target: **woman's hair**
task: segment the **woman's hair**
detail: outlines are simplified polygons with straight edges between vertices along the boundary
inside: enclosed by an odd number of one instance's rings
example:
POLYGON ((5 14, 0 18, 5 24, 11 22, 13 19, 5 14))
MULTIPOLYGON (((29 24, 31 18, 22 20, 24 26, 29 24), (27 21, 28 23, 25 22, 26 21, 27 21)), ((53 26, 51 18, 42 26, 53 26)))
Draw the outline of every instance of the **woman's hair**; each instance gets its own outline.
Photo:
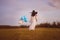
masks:
POLYGON ((34 16, 38 13, 34 11, 36 10, 33 10, 31 16, 34 16))

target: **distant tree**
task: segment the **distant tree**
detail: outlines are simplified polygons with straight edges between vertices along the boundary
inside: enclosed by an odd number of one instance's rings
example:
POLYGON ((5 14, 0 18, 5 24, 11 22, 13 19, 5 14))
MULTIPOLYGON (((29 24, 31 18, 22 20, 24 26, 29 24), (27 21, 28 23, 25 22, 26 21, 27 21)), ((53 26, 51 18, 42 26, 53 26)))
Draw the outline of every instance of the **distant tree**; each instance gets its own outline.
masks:
POLYGON ((42 23, 36 26, 37 27, 47 27, 45 28, 51 27, 50 23, 42 23))
POLYGON ((28 28, 29 26, 24 25, 20 25, 20 28, 28 28))
POLYGON ((57 26, 56 22, 53 22, 52 26, 53 28, 57 27, 57 26))
POLYGON ((57 27, 60 28, 60 22, 57 22, 57 27))

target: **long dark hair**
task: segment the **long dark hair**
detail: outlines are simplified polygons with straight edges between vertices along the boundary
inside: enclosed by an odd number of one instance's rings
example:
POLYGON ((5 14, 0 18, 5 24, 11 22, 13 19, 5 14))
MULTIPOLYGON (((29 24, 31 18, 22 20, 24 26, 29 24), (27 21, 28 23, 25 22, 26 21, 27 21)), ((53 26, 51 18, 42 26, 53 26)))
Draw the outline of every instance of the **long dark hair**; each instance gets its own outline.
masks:
POLYGON ((38 13, 34 11, 36 10, 33 10, 31 16, 34 16, 38 13))

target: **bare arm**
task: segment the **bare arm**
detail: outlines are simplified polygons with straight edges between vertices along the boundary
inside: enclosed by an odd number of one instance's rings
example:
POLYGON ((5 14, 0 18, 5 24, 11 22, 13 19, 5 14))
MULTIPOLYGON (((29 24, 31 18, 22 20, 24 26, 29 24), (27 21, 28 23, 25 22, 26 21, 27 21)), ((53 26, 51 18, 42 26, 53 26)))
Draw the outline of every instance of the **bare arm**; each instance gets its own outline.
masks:
POLYGON ((37 13, 35 16, 36 22, 37 20, 37 13))

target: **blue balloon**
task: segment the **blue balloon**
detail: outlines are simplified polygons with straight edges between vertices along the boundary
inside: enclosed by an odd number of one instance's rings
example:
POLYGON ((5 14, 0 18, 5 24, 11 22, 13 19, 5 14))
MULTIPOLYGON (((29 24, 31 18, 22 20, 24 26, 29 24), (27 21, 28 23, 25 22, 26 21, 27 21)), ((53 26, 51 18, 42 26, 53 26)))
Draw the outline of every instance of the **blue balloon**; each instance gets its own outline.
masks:
POLYGON ((24 16, 24 21, 27 22, 27 18, 28 17, 24 16))
POLYGON ((28 21, 26 16, 22 16, 21 19, 22 20, 25 22, 27 22, 28 21))

